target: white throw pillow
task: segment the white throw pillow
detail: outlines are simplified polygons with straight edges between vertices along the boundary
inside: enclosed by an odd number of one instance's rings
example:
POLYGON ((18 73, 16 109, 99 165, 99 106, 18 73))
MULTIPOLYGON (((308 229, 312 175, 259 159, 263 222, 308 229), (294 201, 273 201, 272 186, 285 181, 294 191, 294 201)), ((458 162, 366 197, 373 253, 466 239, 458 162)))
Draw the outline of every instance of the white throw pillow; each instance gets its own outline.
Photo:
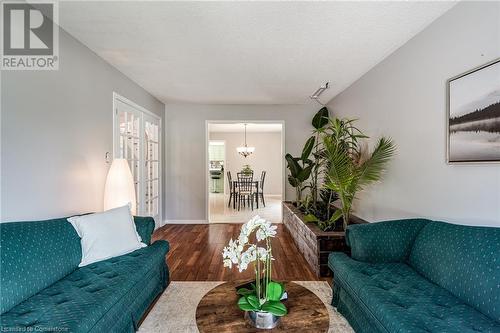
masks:
POLYGON ((93 263, 129 253, 147 245, 142 243, 137 231, 128 205, 121 207, 115 208, 104 212, 80 216, 75 216, 67 219, 73 226, 81 238, 82 256, 82 260, 78 267, 86 266, 93 263))

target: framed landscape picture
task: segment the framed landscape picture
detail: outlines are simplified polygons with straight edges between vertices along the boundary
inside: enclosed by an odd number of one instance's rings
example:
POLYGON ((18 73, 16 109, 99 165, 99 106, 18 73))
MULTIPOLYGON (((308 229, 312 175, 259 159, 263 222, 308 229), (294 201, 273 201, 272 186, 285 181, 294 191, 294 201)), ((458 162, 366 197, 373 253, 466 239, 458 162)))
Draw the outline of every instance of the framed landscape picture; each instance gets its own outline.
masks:
POLYGON ((461 163, 500 162, 500 58, 448 80, 447 149, 447 163, 461 163))

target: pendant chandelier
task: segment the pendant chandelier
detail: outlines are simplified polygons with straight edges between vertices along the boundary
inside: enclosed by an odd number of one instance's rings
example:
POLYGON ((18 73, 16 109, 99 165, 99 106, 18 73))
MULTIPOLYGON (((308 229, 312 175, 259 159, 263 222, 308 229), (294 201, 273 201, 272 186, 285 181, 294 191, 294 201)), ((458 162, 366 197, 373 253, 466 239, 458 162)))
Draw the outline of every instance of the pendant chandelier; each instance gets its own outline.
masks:
POLYGON ((244 146, 237 147, 237 152, 245 158, 253 153, 255 149, 255 147, 249 147, 247 146, 246 135, 246 130, 247 124, 244 124, 244 146))

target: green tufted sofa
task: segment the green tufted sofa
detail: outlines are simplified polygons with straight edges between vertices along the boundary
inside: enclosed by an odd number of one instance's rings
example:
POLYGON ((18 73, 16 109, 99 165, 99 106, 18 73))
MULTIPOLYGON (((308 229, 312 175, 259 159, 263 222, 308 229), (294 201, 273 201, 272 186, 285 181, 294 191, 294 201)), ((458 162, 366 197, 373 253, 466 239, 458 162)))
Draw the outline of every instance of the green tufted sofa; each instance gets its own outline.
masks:
POLYGON ((0 223, 0 332, 135 332, 139 321, 151 303, 166 287, 169 281, 169 275, 165 257, 170 245, 165 241, 157 241, 151 244, 151 236, 154 229, 154 219, 147 217, 134 217, 136 228, 144 243, 150 245, 134 252, 79 268, 81 257, 80 239, 72 226, 65 218, 44 221, 0 223))
POLYGON ((351 247, 351 258, 343 253, 330 253, 329 266, 334 274, 332 303, 358 333, 371 332, 441 332, 445 333, 500 332, 500 228, 465 226, 419 219, 410 219, 349 226, 346 235, 347 244, 351 247))

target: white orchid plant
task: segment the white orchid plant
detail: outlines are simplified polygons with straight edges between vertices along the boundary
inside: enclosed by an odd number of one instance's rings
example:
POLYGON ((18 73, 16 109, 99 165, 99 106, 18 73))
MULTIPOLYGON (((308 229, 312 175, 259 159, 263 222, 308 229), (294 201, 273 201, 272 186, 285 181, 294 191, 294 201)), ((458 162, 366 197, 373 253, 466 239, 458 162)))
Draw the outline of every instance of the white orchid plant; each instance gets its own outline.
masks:
POLYGON ((280 283, 272 281, 272 251, 271 238, 275 237, 277 227, 257 215, 243 225, 239 236, 237 240, 230 240, 228 246, 223 249, 223 257, 224 267, 228 267, 231 269, 234 265, 238 268, 239 272, 246 270, 251 263, 253 263, 256 278, 255 283, 251 283, 252 289, 240 288, 237 292, 241 297, 238 302, 239 308, 244 311, 259 311, 268 312, 278 316, 283 316, 287 314, 287 310, 284 304, 280 301, 284 292, 284 286, 280 283), (255 243, 250 242, 251 238, 255 239, 255 243), (265 247, 260 247, 259 244, 265 244, 265 247), (253 233, 255 233, 255 237, 253 238, 253 233))

